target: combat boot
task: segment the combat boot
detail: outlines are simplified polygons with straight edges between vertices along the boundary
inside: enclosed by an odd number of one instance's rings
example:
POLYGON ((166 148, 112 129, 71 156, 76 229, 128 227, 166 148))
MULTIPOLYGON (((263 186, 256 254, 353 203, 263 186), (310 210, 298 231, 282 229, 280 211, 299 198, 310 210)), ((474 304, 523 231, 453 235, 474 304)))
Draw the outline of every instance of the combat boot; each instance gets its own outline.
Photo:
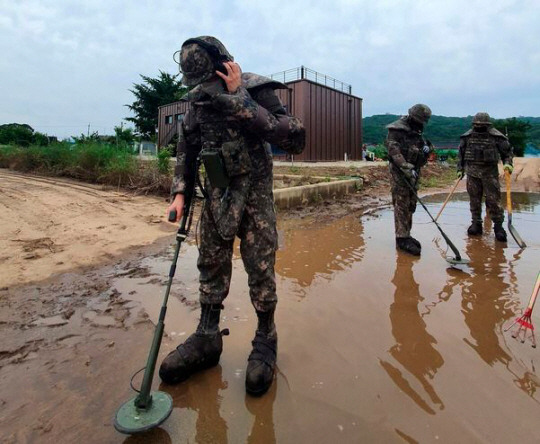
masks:
POLYGON ((507 234, 503 227, 502 226, 502 222, 495 222, 494 225, 494 230, 495 236, 497 241, 503 242, 507 242, 507 234))
POLYGON ((416 239, 412 237, 409 237, 410 241, 412 242, 421 250, 422 246, 421 248, 421 243, 416 239))
POLYGON ((473 236, 480 235, 483 233, 482 223, 479 221, 473 221, 469 227, 468 228, 467 232, 469 236, 473 236))
POLYGON ((258 325, 255 337, 252 343, 253 348, 248 359, 245 384, 247 393, 253 396, 260 396, 267 392, 273 382, 277 355, 277 335, 274 320, 274 308, 270 311, 266 312, 257 311, 258 325))
POLYGON ((412 255, 416 256, 420 256, 421 252, 421 248, 412 240, 414 239, 410 237, 406 237, 404 238, 396 238, 396 244, 398 248, 399 249, 412 255))
POLYGON ((181 344, 164 359, 159 370, 159 375, 163 382, 170 384, 175 384, 183 381, 193 374, 201 370, 209 368, 218 364, 222 350, 222 335, 228 335, 228 330, 219 331, 220 312, 223 307, 221 304, 201 304, 201 317, 196 332, 188 337, 186 341, 181 344))

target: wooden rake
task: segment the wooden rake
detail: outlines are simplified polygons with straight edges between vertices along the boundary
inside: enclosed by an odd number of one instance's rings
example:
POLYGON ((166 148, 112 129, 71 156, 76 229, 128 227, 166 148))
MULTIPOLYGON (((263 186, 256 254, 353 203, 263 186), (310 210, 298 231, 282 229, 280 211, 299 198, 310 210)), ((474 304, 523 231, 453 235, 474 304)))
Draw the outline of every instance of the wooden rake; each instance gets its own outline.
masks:
POLYGON ((454 193, 458 185, 461 180, 461 178, 458 178, 450 193, 448 195, 441 208, 435 218, 435 221, 437 221, 444 209, 446 205, 454 193))
POLYGON ((505 332, 509 330, 517 324, 517 327, 514 332, 511 333, 512 337, 518 339, 523 343, 525 342, 527 330, 531 330, 530 338, 532 343, 532 347, 536 349, 536 341, 534 331, 534 326, 531 317, 535 302, 539 292, 540 286, 540 273, 539 271, 536 281, 536 283, 527 307, 525 311, 522 316, 517 318, 509 327, 504 330, 505 332))

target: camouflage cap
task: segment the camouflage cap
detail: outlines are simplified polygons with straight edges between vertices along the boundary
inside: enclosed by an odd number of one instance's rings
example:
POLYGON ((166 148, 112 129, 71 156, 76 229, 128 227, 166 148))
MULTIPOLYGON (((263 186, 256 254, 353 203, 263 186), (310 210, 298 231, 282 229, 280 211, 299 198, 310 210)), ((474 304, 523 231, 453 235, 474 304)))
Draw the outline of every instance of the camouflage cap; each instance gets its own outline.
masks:
POLYGON ((476 113, 472 120, 472 124, 478 126, 490 126, 492 125, 489 114, 485 112, 479 112, 477 113, 476 113))
POLYGON ((232 56, 221 42, 217 38, 210 36, 202 36, 189 39, 184 42, 180 51, 180 69, 183 74, 181 81, 185 86, 195 86, 211 78, 219 67, 224 61, 233 60, 232 56))
POLYGON ((418 122, 422 124, 426 124, 430 118, 432 114, 431 109, 427 105, 421 104, 414 104, 408 111, 408 116, 418 122))

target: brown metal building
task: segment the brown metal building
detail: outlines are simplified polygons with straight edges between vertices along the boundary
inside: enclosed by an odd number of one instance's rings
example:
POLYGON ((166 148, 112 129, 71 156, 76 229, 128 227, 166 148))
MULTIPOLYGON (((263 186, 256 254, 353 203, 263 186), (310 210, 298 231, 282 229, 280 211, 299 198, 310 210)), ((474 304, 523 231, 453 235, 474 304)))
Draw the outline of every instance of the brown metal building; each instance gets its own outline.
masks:
MULTIPOLYGON (((305 150, 302 154, 294 156, 294 160, 303 161, 318 161, 357 160, 361 159, 362 134, 362 99, 351 94, 352 90, 351 86, 328 76, 320 74, 303 66, 271 75, 271 78, 282 82, 289 86, 287 90, 277 90, 278 95, 291 114, 299 117, 304 122, 307 137, 305 150)), ((188 108, 188 103, 181 101, 159 107, 158 134, 158 147, 165 146, 171 142, 177 132, 177 127, 188 108)), ((275 149, 275 155, 284 154, 275 149)))

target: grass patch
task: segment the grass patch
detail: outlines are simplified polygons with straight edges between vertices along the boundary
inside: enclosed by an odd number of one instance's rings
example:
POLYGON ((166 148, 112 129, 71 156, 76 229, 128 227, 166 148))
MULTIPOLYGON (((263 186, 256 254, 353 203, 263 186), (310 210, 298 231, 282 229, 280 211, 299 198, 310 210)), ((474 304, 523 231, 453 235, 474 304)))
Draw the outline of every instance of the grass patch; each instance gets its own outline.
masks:
POLYGON ((172 170, 169 164, 170 152, 164 150, 154 162, 142 162, 129 148, 96 142, 73 145, 66 143, 58 143, 45 146, 38 146, 22 147, 7 145, 0 146, 0 167, 13 169, 18 171, 49 175, 68 177, 93 183, 107 184, 130 189, 145 193, 152 192, 163 194, 169 194, 172 178, 172 170))

